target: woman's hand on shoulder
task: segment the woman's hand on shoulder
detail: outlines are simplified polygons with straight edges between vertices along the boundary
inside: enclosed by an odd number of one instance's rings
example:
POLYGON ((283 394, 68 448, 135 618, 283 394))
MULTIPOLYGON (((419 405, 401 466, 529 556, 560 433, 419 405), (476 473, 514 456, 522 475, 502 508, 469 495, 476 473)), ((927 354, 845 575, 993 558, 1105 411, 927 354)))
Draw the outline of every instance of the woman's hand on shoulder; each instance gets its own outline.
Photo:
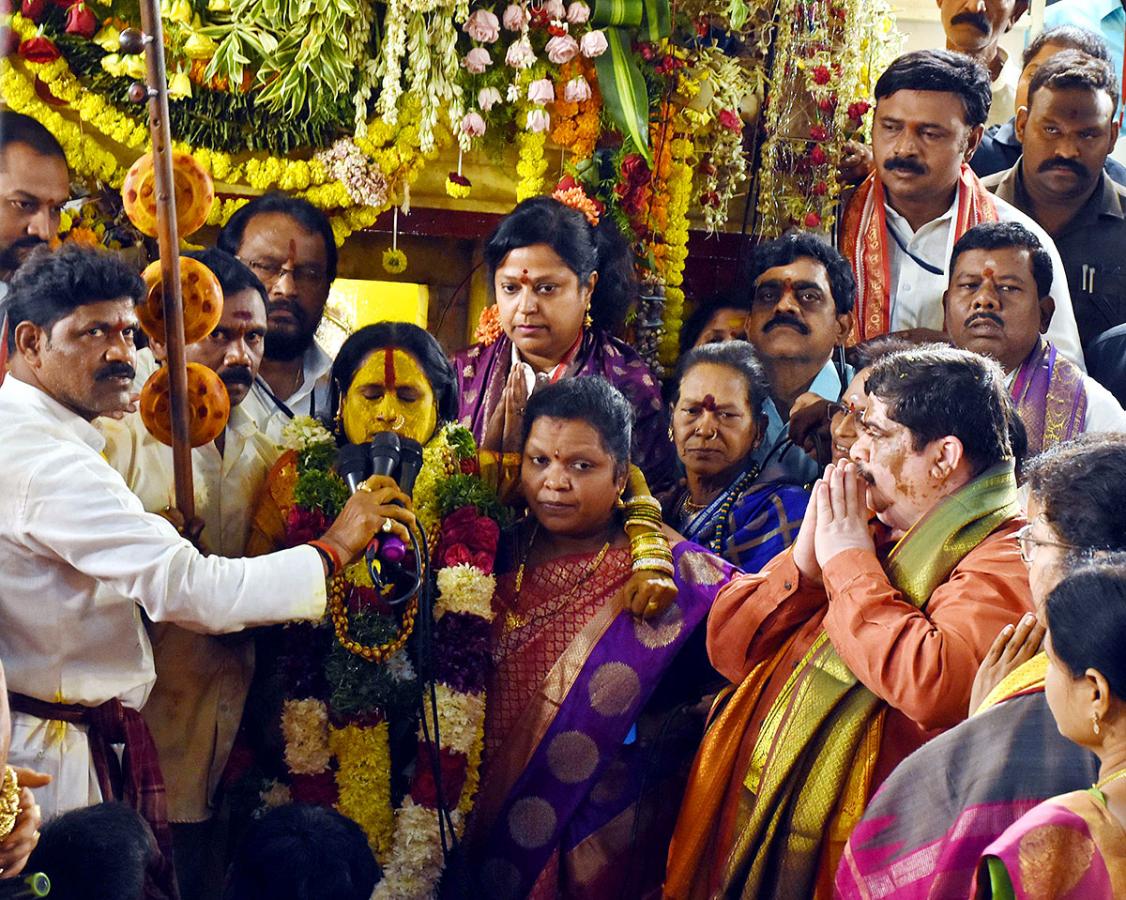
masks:
POLYGON ((674 580, 666 574, 649 570, 633 571, 623 590, 623 607, 631 612, 636 618, 649 619, 659 616, 675 601, 678 591, 674 580))

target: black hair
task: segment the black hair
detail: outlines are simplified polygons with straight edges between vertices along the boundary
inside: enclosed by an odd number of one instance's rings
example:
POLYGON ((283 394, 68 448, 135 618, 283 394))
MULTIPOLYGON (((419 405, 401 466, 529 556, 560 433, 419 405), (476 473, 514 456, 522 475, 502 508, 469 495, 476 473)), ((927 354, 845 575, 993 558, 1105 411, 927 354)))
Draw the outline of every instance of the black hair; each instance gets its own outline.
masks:
POLYGON ((871 366, 878 360, 897 352, 915 348, 917 345, 892 333, 882 335, 869 339, 850 348, 846 352, 848 361, 857 371, 871 366))
POLYGON ((1120 558, 1113 560, 1096 559, 1073 569, 1056 585, 1047 598, 1046 609, 1052 651, 1074 678, 1081 678, 1089 668, 1098 671, 1106 678, 1111 694, 1119 700, 1126 700, 1126 654, 1122 651, 1126 638, 1126 561, 1120 558))
POLYGON ((920 50, 904 54, 893 61, 877 80, 874 91, 877 101, 902 90, 941 92, 955 94, 962 100, 966 122, 972 128, 984 124, 987 120, 992 98, 991 80, 988 72, 980 63, 961 53, 945 50, 920 50))
POLYGON ((893 354, 875 362, 865 384, 867 394, 877 396, 887 407, 889 417, 907 428, 912 434, 914 450, 919 451, 932 441, 950 435, 958 438, 975 475, 995 464, 1012 457, 1012 447, 1007 424, 1009 400, 1002 371, 995 362, 971 352, 939 345, 926 346, 893 354))
POLYGON ((1022 70, 1027 67, 1033 58, 1049 43, 1081 52, 1092 58, 1110 62, 1108 48, 1100 36, 1089 30, 1073 25, 1060 25, 1040 32, 1028 45, 1022 55, 1022 70))
POLYGON ((247 203, 235 212, 219 234, 216 246, 236 257, 248 223, 256 216, 274 213, 283 214, 294 220, 306 231, 321 236, 325 248, 326 272, 329 283, 336 279, 338 263, 338 251, 331 224, 323 212, 304 199, 290 196, 280 192, 270 192, 247 203))
POLYGON ((1094 432, 1081 435, 1068 442, 1058 444, 1031 460, 1026 467, 1026 476, 1031 495, 1040 503, 1045 518, 1064 543, 1081 550, 1103 550, 1126 551, 1126 505, 1122 497, 1122 487, 1126 482, 1126 434, 1111 432, 1094 432))
POLYGON ((21 322, 29 321, 49 332, 57 322, 81 306, 126 297, 139 304, 146 295, 145 285, 138 274, 117 255, 107 251, 67 244, 56 251, 41 247, 32 252, 13 277, 3 307, 9 320, 8 351, 14 351, 14 331, 21 322))
POLYGON ((491 281, 504 258, 514 250, 539 244, 547 244, 576 275, 582 284, 597 270, 598 280, 592 295, 590 314, 595 324, 607 332, 617 331, 638 293, 631 252, 613 220, 604 216, 598 226, 591 226, 582 213, 550 197, 542 196, 523 201, 500 222, 487 241, 484 254, 491 281))
POLYGON ((1027 430, 1016 406, 1009 397, 1006 406, 1006 420, 1014 465, 1015 474, 1018 484, 1023 484, 1025 479, 1025 467, 1027 463, 1029 447, 1027 430))
POLYGON ((1049 295, 1054 276, 1054 271, 1051 257, 1037 236, 1018 222, 989 222, 974 226, 966 231, 952 247, 948 278, 953 279, 956 263, 960 254, 973 250, 993 250, 1007 248, 1026 249, 1029 254, 1038 297, 1042 298, 1049 295))
POLYGON ((671 402, 674 406, 679 401, 681 381, 691 369, 700 364, 712 364, 726 367, 740 375, 746 384, 748 404, 754 418, 760 426, 766 415, 765 404, 770 395, 768 377, 752 345, 748 341, 737 340, 720 343, 705 344, 690 351, 682 357, 677 368, 671 402))
POLYGON ((836 310, 838 316, 851 312, 854 307, 856 289, 855 278, 851 265, 831 244, 809 233, 794 232, 756 246, 752 255, 746 285, 753 297, 754 282, 768 269, 789 264, 800 258, 812 258, 826 268, 836 310))
POLYGON ((41 824, 39 841, 28 860, 26 871, 46 873, 51 883, 50 896, 59 900, 142 900, 147 869, 159 860, 157 846, 147 823, 133 808, 121 803, 107 802, 66 812, 41 824))
POLYGON ((331 372, 330 411, 334 417, 364 360, 374 351, 383 348, 400 348, 416 359, 429 381, 435 396, 439 421, 450 421, 456 418, 459 406, 455 372, 437 340, 426 331, 411 323, 387 321, 368 325, 351 334, 338 351, 331 372))
POLYGON ((218 248, 210 248, 199 251, 190 251, 180 254, 196 260, 206 265, 218 279, 224 296, 230 296, 251 288, 260 295, 264 304, 268 304, 268 292, 264 285, 248 266, 231 254, 218 248))
POLYGON ((582 421, 592 426, 599 434, 604 448, 614 459, 617 466, 623 468, 629 464, 632 435, 633 409, 622 393, 601 376, 581 376, 561 380, 535 391, 528 400, 523 421, 521 445, 525 445, 535 420, 542 417, 582 421))
POLYGON ((223 895, 224 900, 366 900, 381 877, 381 870, 373 855, 363 831, 356 823, 330 808, 310 805, 288 804, 271 810, 248 827, 230 867, 223 895))
POLYGON ((65 151, 59 142, 46 127, 32 117, 9 110, 0 110, 0 153, 4 152, 9 145, 22 144, 31 148, 37 155, 60 158, 66 163, 65 151))
POLYGON ((679 349, 681 356, 691 350, 713 316, 721 309, 733 309, 749 313, 752 305, 752 297, 748 294, 741 295, 732 291, 731 293, 712 297, 697 304, 692 313, 684 320, 679 337, 679 349))
POLYGON ((1094 58, 1077 50, 1064 50, 1048 59, 1034 74, 1028 88, 1027 101, 1030 109, 1035 94, 1041 89, 1046 87, 1052 90, 1083 90, 1093 92, 1105 92, 1112 100, 1112 114, 1117 111, 1119 96, 1119 83, 1108 61, 1094 58))

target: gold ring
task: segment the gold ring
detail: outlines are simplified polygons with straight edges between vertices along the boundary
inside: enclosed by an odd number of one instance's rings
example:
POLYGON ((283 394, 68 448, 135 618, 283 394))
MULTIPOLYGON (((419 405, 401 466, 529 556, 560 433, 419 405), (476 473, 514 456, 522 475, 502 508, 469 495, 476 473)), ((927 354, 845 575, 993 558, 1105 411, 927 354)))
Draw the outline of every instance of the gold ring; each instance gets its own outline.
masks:
POLYGON ((372 488, 370 486, 367 482, 363 482, 358 486, 357 491, 372 492, 372 488))
POLYGON ((390 518, 385 518, 383 523, 380 529, 382 533, 390 533, 393 528, 393 522, 390 518))

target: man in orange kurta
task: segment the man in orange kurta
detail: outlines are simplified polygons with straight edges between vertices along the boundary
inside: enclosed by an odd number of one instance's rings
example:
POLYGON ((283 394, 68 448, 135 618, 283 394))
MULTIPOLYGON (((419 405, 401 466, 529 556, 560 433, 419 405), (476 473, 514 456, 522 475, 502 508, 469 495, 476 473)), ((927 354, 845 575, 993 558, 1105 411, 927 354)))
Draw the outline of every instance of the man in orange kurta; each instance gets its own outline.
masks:
POLYGON ((1002 374, 992 362, 954 349, 922 349, 896 354, 878 363, 867 383, 869 403, 849 465, 830 466, 818 484, 795 546, 756 574, 739 578, 722 590, 708 619, 708 649, 713 665, 734 684, 718 704, 696 761, 670 852, 666 896, 676 898, 830 896, 831 878, 844 842, 875 788, 897 763, 931 736, 965 719, 974 673, 999 630, 1032 608, 1028 579, 1013 533, 1019 528, 1002 374))

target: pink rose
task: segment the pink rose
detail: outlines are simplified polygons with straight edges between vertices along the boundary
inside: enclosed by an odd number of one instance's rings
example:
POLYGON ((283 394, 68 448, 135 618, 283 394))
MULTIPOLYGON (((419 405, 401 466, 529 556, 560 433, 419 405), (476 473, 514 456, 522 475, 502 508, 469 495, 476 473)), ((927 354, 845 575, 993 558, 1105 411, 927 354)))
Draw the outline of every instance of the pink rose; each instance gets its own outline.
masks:
POLYGON ((488 50, 482 47, 478 47, 469 51, 462 63, 464 68, 473 74, 481 74, 485 72, 488 66, 492 65, 492 59, 488 50))
POLYGON ((472 13, 462 28, 473 40, 484 43, 493 43, 499 38, 500 23, 495 14, 488 10, 478 9, 472 13))
POLYGON ((540 108, 536 108, 529 111, 527 118, 527 130, 534 133, 540 133, 548 131, 550 127, 550 117, 546 111, 540 108))
POLYGON ((741 132, 743 128, 743 123, 738 113, 730 109, 721 109, 717 116, 718 121, 721 126, 733 132, 741 132))
POLYGON ((534 103, 545 104, 554 101, 555 97, 552 82, 545 78, 534 81, 529 85, 528 92, 528 100, 534 103))
POLYGON ((577 103, 584 102, 590 99, 592 95, 592 91, 587 81, 581 76, 577 76, 567 82, 564 88, 564 100, 570 103, 577 103))
POLYGON ((542 6, 542 14, 547 18, 554 20, 562 20, 566 14, 562 0, 545 0, 542 6))
POLYGON ((523 8, 516 4, 510 4, 505 10, 502 16, 503 25, 508 31, 518 32, 522 30, 528 22, 528 18, 527 14, 523 8))
POLYGON ((502 98, 498 89, 494 87, 485 87, 480 90, 478 94, 478 105, 483 111, 487 112, 491 110, 496 104, 501 102, 502 98))
POLYGON ((574 58, 579 50, 579 46, 575 39, 568 34, 552 37, 546 44, 546 53, 550 61, 555 64, 565 64, 574 58))
POLYGON ((461 129, 463 133, 472 136, 480 136, 484 134, 486 130, 486 124, 482 116, 477 111, 471 111, 464 116, 461 122, 461 129))
POLYGON ((588 21, 590 14, 590 7, 586 4, 577 0, 569 5, 566 12, 566 18, 569 23, 573 25, 583 24, 588 21))
POLYGON ((598 30, 593 30, 583 36, 580 43, 580 48, 583 55, 589 58, 594 58, 603 54, 608 48, 608 43, 606 38, 602 31, 598 30))
POLYGON ((534 64, 536 57, 529 40, 524 36, 509 46, 506 55, 506 64, 515 69, 525 69, 530 67, 534 64))

